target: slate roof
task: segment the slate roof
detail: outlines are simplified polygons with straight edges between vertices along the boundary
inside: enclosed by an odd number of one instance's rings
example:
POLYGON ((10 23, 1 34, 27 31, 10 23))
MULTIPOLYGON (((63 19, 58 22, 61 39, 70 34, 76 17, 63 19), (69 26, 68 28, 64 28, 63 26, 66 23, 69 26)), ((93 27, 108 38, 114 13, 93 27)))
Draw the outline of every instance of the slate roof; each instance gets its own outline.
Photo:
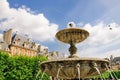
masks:
MULTIPOLYGON (((20 39, 19 45, 20 47, 24 47, 24 42, 28 41, 29 38, 27 37, 16 34, 14 35, 13 35, 12 39, 12 43, 11 41, 12 45, 16 45, 14 44, 16 40, 20 39)), ((32 43, 34 42, 29 41, 29 45, 28 49, 32 49, 32 43)), ((34 49, 32 50, 37 50, 37 47, 34 49)))
POLYGON ((27 42, 27 38, 23 36, 16 34, 14 36, 13 34, 12 40, 12 44, 14 44, 15 40, 21 39, 20 40, 19 46, 23 46, 23 44, 26 40, 27 42))
POLYGON ((114 57, 113 61, 111 62, 115 63, 119 61, 120 63, 120 57, 114 57))

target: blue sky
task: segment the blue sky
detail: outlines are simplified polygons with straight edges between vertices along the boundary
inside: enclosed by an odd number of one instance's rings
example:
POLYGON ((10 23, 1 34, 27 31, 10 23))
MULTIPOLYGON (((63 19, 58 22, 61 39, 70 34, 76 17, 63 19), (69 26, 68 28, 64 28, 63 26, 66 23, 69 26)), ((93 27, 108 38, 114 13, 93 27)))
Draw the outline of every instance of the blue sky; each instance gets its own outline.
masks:
POLYGON ((119 56, 120 56, 120 46, 119 48, 120 42, 120 38, 119 34, 120 26, 120 15, 119 17, 120 11, 120 1, 118 0, 33 0, 0 0, 0 13, 1 11, 0 18, 0 32, 2 37, 2 31, 9 29, 9 28, 13 28, 13 30, 14 34, 17 30, 19 32, 18 33, 23 35, 27 34, 32 40, 36 41, 36 42, 48 47, 50 51, 56 50, 60 52, 61 54, 66 52, 68 56, 69 55, 67 49, 68 47, 69 49, 69 45, 64 44, 55 39, 55 33, 58 31, 67 27, 68 22, 74 22, 78 27, 83 28, 89 31, 90 32, 90 36, 88 39, 81 43, 77 45, 78 49, 78 54, 79 56, 88 57, 109 57, 110 55, 119 56), (109 24, 114 29, 110 30, 108 26, 109 24))
MULTIPOLYGON (((86 1, 82 0, 58 0, 60 1, 52 0, 35 0, 37 1, 29 0, 30 1, 26 0, 8 0, 8 1, 10 5, 10 7, 14 8, 18 8, 22 6, 23 5, 24 5, 29 8, 37 14, 38 13, 43 13, 45 17, 49 20, 54 23, 59 24, 60 28, 64 26, 66 26, 67 23, 71 21, 73 21, 77 23, 81 22, 86 23, 90 23, 95 24, 96 21, 100 19, 103 20, 104 20, 106 19, 101 19, 101 18, 105 17, 106 18, 110 18, 112 19, 108 21, 116 20, 116 16, 115 15, 113 16, 110 14, 114 14, 117 12, 113 9, 117 9, 115 8, 118 7, 119 7, 120 1, 118 0, 84 0, 86 1), (107 16, 108 13, 111 16, 107 16), (111 12, 112 9, 113 11, 111 12)), ((118 8, 117 15, 120 10, 119 9, 119 8, 118 8)))

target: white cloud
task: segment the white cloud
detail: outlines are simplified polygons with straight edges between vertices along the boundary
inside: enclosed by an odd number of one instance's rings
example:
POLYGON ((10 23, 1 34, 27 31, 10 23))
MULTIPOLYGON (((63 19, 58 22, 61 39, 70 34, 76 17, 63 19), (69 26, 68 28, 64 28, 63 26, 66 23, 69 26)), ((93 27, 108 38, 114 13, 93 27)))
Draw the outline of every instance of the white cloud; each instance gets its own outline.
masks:
POLYGON ((110 27, 109 27, 102 22, 98 24, 94 26, 93 26, 89 24, 87 24, 84 26, 84 30, 85 29, 89 31, 90 35, 87 41, 89 42, 86 42, 92 45, 101 45, 110 43, 117 39, 120 39, 120 35, 118 35, 120 32, 120 26, 118 24, 114 23, 109 24, 111 27, 111 30, 110 27))
POLYGON ((53 23, 50 23, 48 19, 44 16, 45 15, 41 13, 37 14, 33 14, 33 11, 30 10, 30 8, 28 8, 24 5, 17 9, 13 8, 10 8, 9 6, 9 2, 8 4, 7 0, 0 0, 0 13, 1 11, 0 16, 0 20, 5 19, 5 20, 0 22, 0 28, 1 30, 5 30, 10 28, 14 28, 13 29, 14 32, 18 31, 20 33, 25 34, 29 34, 33 39, 41 41, 52 41, 54 40, 54 36, 57 31, 58 27, 58 25, 53 23))
POLYGON ((87 30, 90 34, 91 35, 87 38, 88 39, 82 42, 82 43, 78 45, 78 47, 79 51, 78 49, 79 56, 94 57, 107 57, 111 55, 112 54, 116 56, 120 56, 119 53, 120 55, 120 48, 119 50, 120 46, 119 48, 120 42, 120 34, 119 36, 120 30, 120 25, 119 25, 115 23, 110 23, 109 25, 111 26, 109 27, 105 24, 102 22, 98 24, 94 26, 93 26, 90 24, 86 24, 83 28, 87 30), (109 28, 111 27, 112 29, 109 28))
MULTIPOLYGON (((105 53, 103 53, 109 57, 112 55, 115 57, 119 57, 118 56, 120 57, 120 49, 116 49, 116 50, 109 51, 105 53)), ((104 56, 104 55, 103 54, 103 56, 104 56)))

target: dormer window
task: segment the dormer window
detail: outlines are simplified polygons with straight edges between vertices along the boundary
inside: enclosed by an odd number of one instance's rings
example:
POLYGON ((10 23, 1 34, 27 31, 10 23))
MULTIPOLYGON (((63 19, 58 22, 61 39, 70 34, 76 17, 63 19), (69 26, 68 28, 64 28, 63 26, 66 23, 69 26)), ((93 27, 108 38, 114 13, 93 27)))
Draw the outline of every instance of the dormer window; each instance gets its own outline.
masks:
POLYGON ((19 45, 20 41, 19 37, 18 39, 16 39, 14 43, 15 45, 19 45))
POLYGON ((37 49, 38 52, 42 51, 41 50, 41 45, 39 45, 37 49))
POLYGON ((26 47, 26 43, 24 41, 23 46, 24 47, 26 47))
POLYGON ((29 42, 27 41, 26 42, 25 41, 23 45, 25 46, 23 47, 29 48, 29 42))
POLYGON ((32 42, 32 44, 31 48, 34 49, 36 48, 36 43, 34 42, 32 42))
POLYGON ((26 46, 24 42, 23 45, 24 48, 26 46))

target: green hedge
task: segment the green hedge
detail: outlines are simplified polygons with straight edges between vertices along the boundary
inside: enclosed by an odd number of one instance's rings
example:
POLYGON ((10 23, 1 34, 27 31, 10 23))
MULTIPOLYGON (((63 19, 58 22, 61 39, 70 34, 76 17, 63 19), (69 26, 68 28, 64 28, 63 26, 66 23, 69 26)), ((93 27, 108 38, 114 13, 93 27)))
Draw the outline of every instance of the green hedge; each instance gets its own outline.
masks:
MULTIPOLYGON (((90 77, 93 78, 97 78, 97 79, 102 77, 104 80, 104 78, 107 79, 111 79, 111 76, 109 71, 105 71, 105 72, 100 75, 102 76, 97 75, 99 76, 90 77)), ((120 70, 116 71, 112 71, 111 73, 114 78, 116 78, 116 76, 119 80, 120 78, 120 70)))
MULTIPOLYGON (((113 77, 118 77, 116 78, 120 79, 120 70, 116 71, 113 71, 112 73, 113 77)), ((109 77, 110 77, 110 76, 109 75, 109 77)))
MULTIPOLYGON (((0 51, 0 80, 39 80, 41 79, 42 73, 40 70, 39 60, 40 61, 48 60, 44 57, 34 57, 18 56, 10 57, 7 53, 3 52, 0 51)), ((49 76, 47 76, 46 74, 44 75, 42 80, 49 80, 49 76)))

